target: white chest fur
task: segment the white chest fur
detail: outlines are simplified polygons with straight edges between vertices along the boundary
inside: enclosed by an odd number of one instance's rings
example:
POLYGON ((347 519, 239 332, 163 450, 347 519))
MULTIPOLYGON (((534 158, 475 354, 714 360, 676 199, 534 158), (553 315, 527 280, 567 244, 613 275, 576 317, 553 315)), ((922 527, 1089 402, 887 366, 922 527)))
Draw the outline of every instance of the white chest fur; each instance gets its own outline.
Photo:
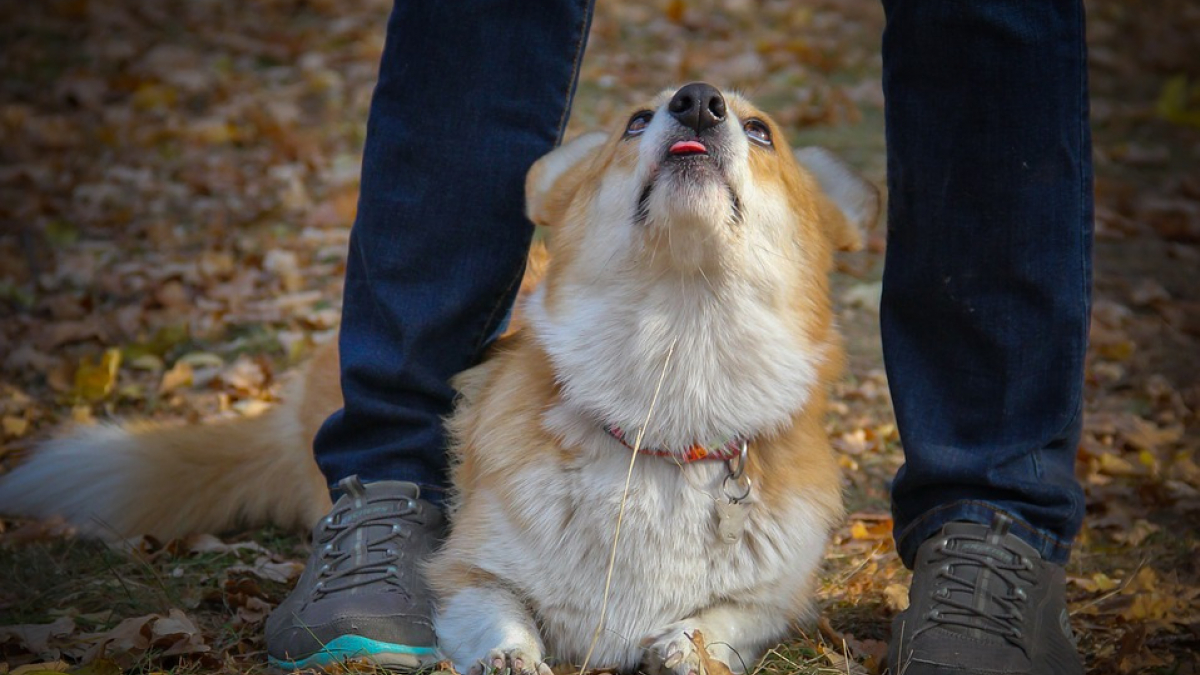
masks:
MULTIPOLYGON (((564 288, 553 314, 547 311, 543 291, 530 298, 529 311, 535 335, 552 360, 567 404, 581 413, 588 425, 602 420, 629 429, 640 428, 646 415, 672 342, 675 346, 643 444, 648 447, 676 448, 722 440, 733 436, 769 433, 790 422, 796 412, 807 402, 822 356, 817 345, 803 344, 794 317, 760 298, 751 285, 733 280, 714 286, 699 279, 674 280, 668 276, 651 285, 640 279, 605 284, 603 288, 564 288)), ((558 433, 569 434, 569 428, 555 428, 558 433)))
MULTIPOLYGON (((642 639, 667 625, 685 619, 725 598, 772 608, 790 600, 777 597, 781 589, 794 587, 813 572, 825 544, 826 528, 822 510, 799 496, 774 514, 754 503, 741 541, 727 545, 717 541, 715 500, 726 469, 720 462, 698 462, 681 467, 663 458, 639 456, 635 465, 610 587, 607 614, 593 658, 594 665, 631 669, 642 660, 642 639)), ((584 442, 585 454, 575 466, 545 466, 530 470, 524 488, 532 498, 517 506, 519 518, 510 520, 498 503, 493 506, 492 541, 484 542, 477 563, 485 570, 512 583, 539 623, 548 656, 579 662, 586 654, 601 614, 606 575, 630 454, 601 432, 584 442)), ((495 500, 494 495, 476 494, 476 498, 495 500)))

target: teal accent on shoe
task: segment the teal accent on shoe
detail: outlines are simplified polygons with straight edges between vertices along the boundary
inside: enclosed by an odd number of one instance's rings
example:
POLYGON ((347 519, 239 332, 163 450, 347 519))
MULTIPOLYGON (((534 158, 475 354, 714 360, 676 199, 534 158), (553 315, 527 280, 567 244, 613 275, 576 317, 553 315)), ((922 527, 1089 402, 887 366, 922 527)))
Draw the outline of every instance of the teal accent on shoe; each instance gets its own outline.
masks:
POLYGON ((436 657, 438 650, 434 647, 415 647, 378 641, 355 635, 343 635, 332 640, 319 651, 308 657, 296 660, 287 660, 269 657, 270 666, 290 671, 316 668, 321 669, 344 662, 350 659, 365 658, 369 660, 372 656, 386 654, 399 654, 410 655, 423 660, 427 657, 436 657))

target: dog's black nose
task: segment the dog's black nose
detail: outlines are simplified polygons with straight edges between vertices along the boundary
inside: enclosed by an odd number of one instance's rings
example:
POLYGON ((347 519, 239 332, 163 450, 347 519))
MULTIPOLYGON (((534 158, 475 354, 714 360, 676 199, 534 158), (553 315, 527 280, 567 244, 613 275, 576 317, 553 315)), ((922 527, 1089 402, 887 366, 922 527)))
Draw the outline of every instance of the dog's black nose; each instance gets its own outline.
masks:
POLYGON ((675 93, 668 106, 669 113, 685 126, 694 130, 697 134, 722 122, 726 115, 726 104, 719 90, 707 83, 695 82, 684 86, 675 93))

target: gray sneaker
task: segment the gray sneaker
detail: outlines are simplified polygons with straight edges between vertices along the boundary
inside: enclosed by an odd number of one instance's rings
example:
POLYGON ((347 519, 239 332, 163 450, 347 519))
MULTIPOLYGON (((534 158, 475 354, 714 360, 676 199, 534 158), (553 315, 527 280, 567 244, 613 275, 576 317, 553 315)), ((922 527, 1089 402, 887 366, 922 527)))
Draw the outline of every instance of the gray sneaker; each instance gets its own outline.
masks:
POLYGON ((1065 573, 1063 567, 1043 561, 1033 548, 1008 531, 1012 519, 998 513, 991 526, 962 522, 946 524, 939 535, 924 542, 918 550, 910 594, 910 607, 894 619, 888 659, 891 675, 927 675, 978 674, 1081 675, 1084 671, 1069 624, 1065 601, 1065 573))
POLYGON ((385 669, 413 669, 438 660, 432 621, 433 598, 418 568, 444 536, 445 520, 440 508, 419 498, 419 487, 407 482, 375 482, 365 485, 353 476, 338 483, 344 495, 336 502, 330 514, 315 527, 312 535, 313 549, 305 570, 291 594, 271 613, 265 628, 270 665, 286 671, 333 668, 350 660, 365 661, 385 669))

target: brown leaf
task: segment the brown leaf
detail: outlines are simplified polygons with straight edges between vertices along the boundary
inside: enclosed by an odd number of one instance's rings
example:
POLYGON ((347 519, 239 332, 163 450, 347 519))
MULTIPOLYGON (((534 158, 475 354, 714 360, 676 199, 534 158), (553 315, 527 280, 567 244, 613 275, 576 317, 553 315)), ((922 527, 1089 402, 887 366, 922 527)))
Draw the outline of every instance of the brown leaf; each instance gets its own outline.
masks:
POLYGON ((16 668, 11 671, 9 675, 56 675, 59 673, 67 673, 70 667, 66 662, 59 660, 48 662, 27 664, 16 668))
POLYGON ((697 652, 700 662, 700 670, 701 675, 732 675, 730 668, 724 663, 712 657, 707 648, 705 640, 702 631, 698 630, 687 636, 692 643, 697 652))
POLYGON ((51 646, 51 641, 57 638, 64 638, 72 634, 75 630, 75 624, 72 618, 62 617, 53 622, 46 624, 31 624, 8 626, 0 626, 0 645, 11 643, 31 653, 44 658, 57 658, 60 653, 58 649, 51 646))
POLYGON ((181 610, 172 608, 167 615, 153 614, 126 619, 110 630, 82 636, 81 640, 92 645, 81 658, 86 661, 103 653, 127 668, 150 648, 161 650, 164 656, 205 654, 211 650, 197 627, 181 610))
POLYGON ((59 367, 62 362, 60 358, 39 351, 30 345, 21 345, 8 354, 4 362, 5 367, 12 370, 22 370, 49 371, 59 367))
POLYGON ((212 649, 205 644, 203 636, 193 622, 180 610, 172 608, 167 617, 161 617, 152 623, 151 632, 151 638, 155 647, 160 648, 164 647, 163 656, 205 653, 212 649))
POLYGON ((59 322, 50 326, 39 344, 47 349, 54 349, 65 344, 95 339, 106 343, 108 334, 105 324, 99 316, 91 316, 81 320, 59 322))
POLYGON ((253 541, 226 543, 217 537, 209 534, 196 534, 187 536, 183 541, 184 548, 191 553, 231 553, 246 550, 267 553, 266 549, 261 545, 253 541))
POLYGON ((283 583, 287 583, 298 577, 303 571, 304 565, 296 561, 273 562, 268 556, 259 556, 253 565, 234 565, 227 569, 230 574, 241 573, 248 573, 267 580, 283 583))

